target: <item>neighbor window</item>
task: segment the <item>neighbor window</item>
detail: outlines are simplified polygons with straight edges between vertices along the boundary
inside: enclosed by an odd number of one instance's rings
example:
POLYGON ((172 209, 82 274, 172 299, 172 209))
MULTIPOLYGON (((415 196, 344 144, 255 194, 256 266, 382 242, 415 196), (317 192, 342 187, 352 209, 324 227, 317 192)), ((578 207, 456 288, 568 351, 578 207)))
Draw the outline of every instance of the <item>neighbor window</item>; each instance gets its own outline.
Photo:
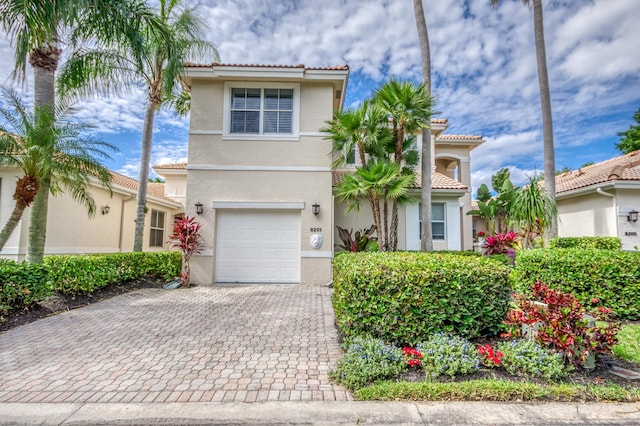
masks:
POLYGON ((290 88, 231 88, 230 122, 230 133, 234 134, 293 134, 293 128, 294 90, 290 88))
POLYGON ((351 150, 346 152, 345 157, 346 164, 351 165, 355 165, 356 161, 356 153, 358 148, 355 144, 351 150))
MULTIPOLYGON (((431 217, 432 231, 432 240, 445 240, 445 203, 432 203, 431 217)), ((419 214, 418 218, 420 223, 419 229, 419 233, 418 237, 421 238, 422 215, 422 211, 421 204, 419 204, 418 214, 419 214)))
POLYGON ((152 209, 151 211, 150 234, 150 240, 149 247, 163 247, 164 243, 165 212, 152 209))

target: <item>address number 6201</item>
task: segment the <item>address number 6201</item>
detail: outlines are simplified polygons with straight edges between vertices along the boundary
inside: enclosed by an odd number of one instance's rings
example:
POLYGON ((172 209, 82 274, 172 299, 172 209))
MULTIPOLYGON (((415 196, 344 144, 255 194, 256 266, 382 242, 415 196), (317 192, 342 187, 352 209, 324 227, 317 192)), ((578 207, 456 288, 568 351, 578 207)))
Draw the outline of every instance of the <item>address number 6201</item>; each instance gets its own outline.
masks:
POLYGON ((310 232, 322 232, 322 228, 318 228, 320 227, 316 228, 312 227, 311 229, 310 227, 310 232))

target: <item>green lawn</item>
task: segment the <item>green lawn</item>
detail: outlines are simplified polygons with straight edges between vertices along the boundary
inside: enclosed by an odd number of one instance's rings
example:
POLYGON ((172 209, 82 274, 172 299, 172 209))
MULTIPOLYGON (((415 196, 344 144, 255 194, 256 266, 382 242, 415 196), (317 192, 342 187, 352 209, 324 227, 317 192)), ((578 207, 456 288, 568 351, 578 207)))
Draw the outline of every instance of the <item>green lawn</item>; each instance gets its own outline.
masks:
POLYGON ((624 360, 633 362, 640 363, 640 323, 633 324, 627 324, 622 327, 618 335, 619 343, 613 347, 613 351, 616 356, 624 360))

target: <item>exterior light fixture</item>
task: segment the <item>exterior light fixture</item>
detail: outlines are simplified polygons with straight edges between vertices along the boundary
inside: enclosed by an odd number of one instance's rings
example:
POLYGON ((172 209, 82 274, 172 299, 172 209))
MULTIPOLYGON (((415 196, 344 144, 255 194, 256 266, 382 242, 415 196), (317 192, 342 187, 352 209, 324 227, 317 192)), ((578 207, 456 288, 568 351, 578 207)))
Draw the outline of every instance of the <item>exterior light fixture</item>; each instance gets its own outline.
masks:
POLYGON ((101 210, 102 215, 105 215, 109 213, 110 211, 110 206, 108 205, 106 205, 102 207, 101 210))
POLYGON ((627 220, 634 223, 637 222, 639 212, 634 209, 630 211, 627 216, 627 220))
POLYGON ((196 213, 199 215, 203 213, 203 204, 200 202, 196 202, 195 205, 196 213))
MULTIPOLYGON (((319 215, 320 211, 320 205, 318 203, 314 203, 312 206, 312 212, 315 216, 319 215)), ((636 216, 637 218, 637 214, 636 212, 636 216)))

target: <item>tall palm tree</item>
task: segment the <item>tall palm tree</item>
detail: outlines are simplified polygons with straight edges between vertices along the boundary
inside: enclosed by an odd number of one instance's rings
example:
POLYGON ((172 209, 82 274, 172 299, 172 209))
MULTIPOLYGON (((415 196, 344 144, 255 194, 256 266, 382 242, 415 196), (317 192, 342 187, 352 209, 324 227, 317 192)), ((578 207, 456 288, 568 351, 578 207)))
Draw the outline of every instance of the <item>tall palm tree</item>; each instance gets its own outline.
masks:
MULTIPOLYGON (((540 93, 543 130, 544 166, 544 184, 546 192, 554 204, 556 199, 555 176, 556 171, 555 164, 554 142, 551 104, 546 55, 546 50, 544 36, 543 12, 541 0, 522 0, 525 6, 533 8, 535 41, 538 74, 540 93)), ((557 218, 554 216, 549 224, 548 238, 553 238, 557 236, 557 218)), ((492 5, 497 6, 501 0, 491 0, 492 5)))
MULTIPOLYGON (((58 86, 65 91, 76 91, 81 94, 94 93, 98 89, 115 92, 132 87, 142 80, 146 86, 148 95, 142 134, 142 149, 137 200, 136 223, 133 251, 142 251, 147 192, 147 186, 152 146, 152 135, 155 113, 163 103, 169 103, 175 106, 184 106, 189 97, 179 93, 182 89, 182 81, 180 77, 186 62, 197 60, 214 61, 218 59, 217 51, 213 45, 205 40, 205 25, 192 8, 188 8, 178 0, 159 0, 158 19, 168 30, 168 37, 142 29, 144 34, 141 61, 136 61, 136 53, 126 45, 122 48, 113 50, 76 51, 67 62, 61 73, 58 86)), ((184 113, 183 108, 178 111, 184 113)))
MULTIPOLYGON (((383 110, 390 120, 393 134, 393 144, 394 148, 393 159, 401 167, 406 165, 404 154, 407 140, 420 130, 429 128, 434 100, 431 95, 427 93, 425 83, 418 86, 409 81, 401 81, 392 79, 377 90, 374 96, 374 100, 383 110)), ((397 250, 398 206, 398 200, 393 201, 390 235, 390 244, 391 250, 397 250)))
MULTIPOLYGON (((424 224, 421 228, 421 251, 433 251, 433 239, 431 226, 427 225, 431 223, 431 198, 432 200, 431 175, 432 171, 431 166, 432 161, 431 144, 431 134, 430 129, 424 128, 422 132, 421 157, 422 159, 421 168, 421 223, 424 224)), ((426 93, 431 95, 431 71, 430 46, 426 21, 422 0, 413 0, 415 19, 418 33, 421 52, 421 61, 422 81, 425 86, 426 93)))
MULTIPOLYGON (((95 203, 87 188, 91 180, 95 179, 110 190, 110 173, 99 161, 111 158, 106 151, 117 151, 116 147, 110 144, 86 135, 89 125, 85 123, 71 121, 72 109, 61 107, 53 111, 47 106, 37 107, 30 113, 13 90, 2 88, 3 105, 0 109, 0 164, 4 166, 17 167, 24 175, 18 179, 13 197, 15 204, 9 219, 0 233, 0 250, 2 250, 21 218, 25 209, 32 204, 43 181, 47 182, 47 198, 50 193, 68 192, 77 201, 86 206, 90 217, 95 214, 95 203)), ((32 251, 33 255, 40 256, 44 254, 32 251)))
MULTIPOLYGON (((0 5, 0 24, 8 35, 11 43, 15 49, 15 63, 14 76, 24 82, 27 62, 34 68, 34 100, 35 108, 49 108, 52 112, 55 108, 55 75, 58 68, 63 46, 70 46, 73 50, 83 42, 88 40, 94 47, 116 43, 128 46, 135 54, 135 61, 139 63, 142 44, 141 29, 143 24, 147 31, 161 35, 167 33, 162 25, 150 11, 143 0, 59 0, 53 1, 31 0, 1 0, 0 5)), ((39 181, 39 189, 32 206, 27 261, 41 264, 45 243, 49 188, 50 182, 47 178, 39 181)), ((53 120, 55 114, 49 114, 49 118, 53 120)), ((55 126, 52 121, 49 126, 55 126)))

